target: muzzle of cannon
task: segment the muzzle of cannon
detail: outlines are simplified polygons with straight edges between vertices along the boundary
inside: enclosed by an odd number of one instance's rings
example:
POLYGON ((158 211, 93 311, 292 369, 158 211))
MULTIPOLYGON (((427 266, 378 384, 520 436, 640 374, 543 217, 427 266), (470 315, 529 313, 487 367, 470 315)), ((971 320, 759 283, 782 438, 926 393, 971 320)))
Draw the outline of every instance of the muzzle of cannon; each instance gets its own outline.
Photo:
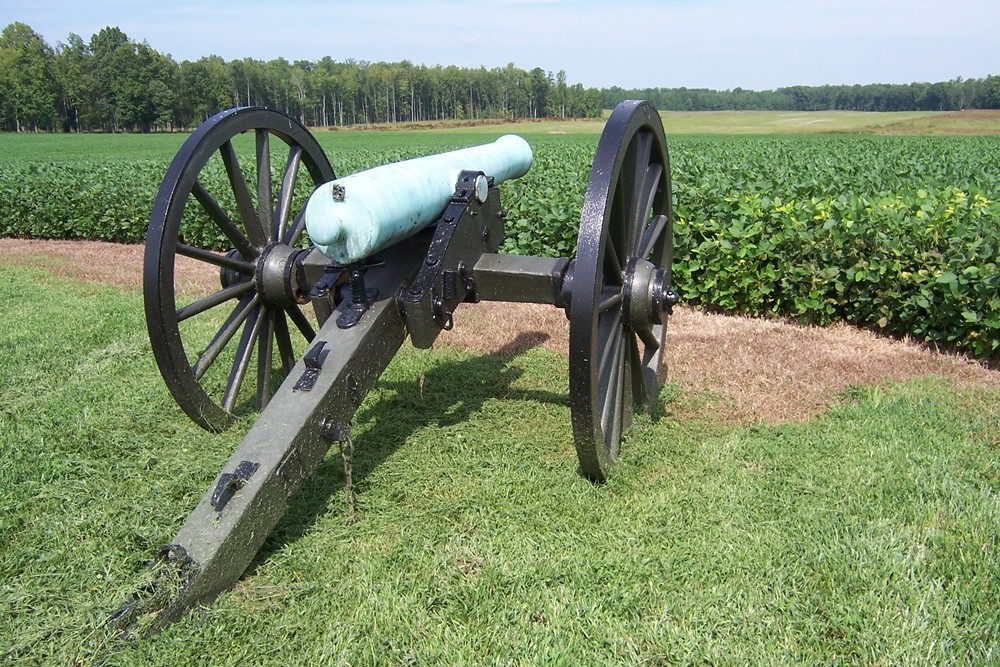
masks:
POLYGON ((585 194, 575 258, 545 258, 497 254, 504 238, 504 214, 498 187, 501 181, 523 175, 531 164, 531 150, 523 139, 508 136, 488 145, 393 164, 337 179, 324 152, 306 128, 278 112, 255 108, 232 109, 210 118, 187 139, 168 169, 153 206, 146 244, 144 283, 146 316, 154 357, 171 394, 186 414, 206 429, 222 430, 239 414, 259 410, 258 418, 172 541, 153 557, 153 581, 112 615, 110 623, 126 628, 142 615, 155 614, 150 630, 157 631, 196 604, 208 601, 237 581, 285 512, 291 499, 334 443, 348 441, 354 412, 407 338, 418 348, 429 348, 441 332, 458 325, 461 303, 484 301, 549 303, 566 311, 569 321, 569 393, 573 436, 582 474, 598 483, 609 475, 635 406, 654 406, 662 380, 665 325, 678 297, 671 284, 672 226, 669 158, 660 117, 649 103, 628 100, 615 108, 600 138, 585 194), (178 267, 181 262, 211 271, 211 286, 187 283, 178 267), (306 178, 315 188, 305 204, 295 195, 296 183, 306 178), (225 187, 212 191, 212 174, 224 174, 225 187), (214 250, 220 239, 229 251, 214 250))

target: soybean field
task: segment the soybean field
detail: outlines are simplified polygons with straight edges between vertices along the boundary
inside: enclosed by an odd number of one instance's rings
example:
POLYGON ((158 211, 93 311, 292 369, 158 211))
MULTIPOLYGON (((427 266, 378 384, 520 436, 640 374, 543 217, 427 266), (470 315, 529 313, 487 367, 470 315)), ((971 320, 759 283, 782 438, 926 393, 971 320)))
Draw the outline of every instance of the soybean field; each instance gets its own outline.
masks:
MULTIPOLYGON (((819 324, 844 321, 996 361, 1000 352, 1000 273, 996 266, 1000 237, 1000 136, 879 136, 872 134, 800 134, 796 135, 682 135, 670 137, 675 214, 674 284, 685 302, 716 310, 819 324)), ((96 239, 135 244, 143 240, 149 208, 166 167, 184 137, 180 135, 103 136, 0 137, 0 204, 0 235, 37 238, 96 239)), ((536 162, 526 178, 503 185, 509 217, 505 252, 571 257, 599 124, 582 123, 556 134, 547 126, 515 126, 532 144, 536 162)), ((317 132, 338 176, 393 161, 492 140, 503 131, 490 127, 447 131, 371 132, 317 132)), ((226 239, 198 238, 194 242, 223 247, 226 239)), ((299 201, 309 195, 309 185, 300 183, 299 201)))

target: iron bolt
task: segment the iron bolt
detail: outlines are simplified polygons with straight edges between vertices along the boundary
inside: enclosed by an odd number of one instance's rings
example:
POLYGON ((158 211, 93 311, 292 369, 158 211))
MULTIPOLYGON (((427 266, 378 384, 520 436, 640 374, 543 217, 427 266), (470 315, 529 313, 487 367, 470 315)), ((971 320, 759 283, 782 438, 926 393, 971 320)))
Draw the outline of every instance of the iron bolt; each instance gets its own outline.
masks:
POLYGON ((659 278, 659 283, 654 289, 652 303, 652 318, 658 320, 663 313, 671 315, 674 307, 679 301, 679 294, 675 291, 663 280, 662 274, 659 278))
POLYGON ((349 429, 338 423, 330 416, 324 416, 319 419, 318 424, 320 434, 330 440, 337 442, 343 442, 349 439, 349 429))

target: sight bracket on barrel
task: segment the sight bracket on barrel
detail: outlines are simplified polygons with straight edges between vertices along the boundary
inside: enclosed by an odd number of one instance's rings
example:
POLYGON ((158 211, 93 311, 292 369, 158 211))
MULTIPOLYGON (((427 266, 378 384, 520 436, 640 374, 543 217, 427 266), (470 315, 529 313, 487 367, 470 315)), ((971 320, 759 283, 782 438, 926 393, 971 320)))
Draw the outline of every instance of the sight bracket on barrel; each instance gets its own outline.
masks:
MULTIPOLYGON (((154 355, 169 390, 183 410, 206 429, 222 430, 242 411, 259 410, 259 416, 166 550, 177 576, 156 579, 112 617, 117 626, 153 614, 148 630, 157 631, 195 605, 213 599, 243 574, 305 480, 322 461, 333 441, 342 441, 360 404, 406 339, 424 349, 457 323, 461 304, 483 300, 551 304, 565 310, 570 322, 569 361, 572 428, 581 473, 592 481, 603 482, 613 466, 634 406, 654 403, 663 378, 664 328, 677 297, 671 282, 672 224, 669 160, 660 117, 648 103, 629 100, 614 110, 600 139, 586 191, 575 258, 549 258, 499 254, 506 222, 498 185, 526 173, 532 154, 523 138, 502 138, 493 144, 384 166, 337 180, 326 156, 306 129, 284 114, 242 107, 217 114, 191 135, 171 164, 154 203, 148 232, 144 273, 147 323, 154 355), (189 284, 179 284, 174 265, 179 255, 199 263, 211 274, 207 293, 192 297, 189 284), (304 207, 296 209, 296 185, 303 181, 316 186, 304 207), (220 191, 209 185, 214 163, 227 179, 220 191), (196 244, 197 238, 224 238, 230 248, 196 244), (252 135, 250 156, 240 154, 244 134, 252 135), (285 166, 275 181, 272 161, 285 166), (248 402, 244 388, 256 388, 248 402)), ((153 562, 163 569, 163 551, 153 562)))

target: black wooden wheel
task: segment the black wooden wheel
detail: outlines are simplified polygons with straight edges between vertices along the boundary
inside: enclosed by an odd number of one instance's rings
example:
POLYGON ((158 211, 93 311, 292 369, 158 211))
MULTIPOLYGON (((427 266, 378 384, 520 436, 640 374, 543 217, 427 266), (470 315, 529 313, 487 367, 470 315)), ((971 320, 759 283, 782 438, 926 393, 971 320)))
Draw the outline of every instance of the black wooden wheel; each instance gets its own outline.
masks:
POLYGON ((187 415, 209 430, 223 429, 242 408, 259 409, 266 405, 275 387, 296 363, 295 340, 312 340, 315 321, 301 309, 302 295, 290 293, 297 250, 303 243, 303 199, 316 185, 336 178, 323 150, 303 126, 281 113, 257 108, 239 108, 221 112, 203 123, 185 142, 168 169, 155 200, 148 229, 144 263, 144 291, 147 326, 156 362, 171 394, 187 415), (255 392, 245 391, 249 374, 256 375, 255 392))
POLYGON ((617 457, 623 431, 630 425, 633 404, 654 403, 662 382, 662 354, 666 321, 677 295, 671 290, 672 228, 671 185, 668 154, 661 120, 653 107, 645 102, 625 101, 614 110, 601 136, 586 190, 570 290, 570 400, 575 443, 582 473, 594 481, 604 481, 617 457))

